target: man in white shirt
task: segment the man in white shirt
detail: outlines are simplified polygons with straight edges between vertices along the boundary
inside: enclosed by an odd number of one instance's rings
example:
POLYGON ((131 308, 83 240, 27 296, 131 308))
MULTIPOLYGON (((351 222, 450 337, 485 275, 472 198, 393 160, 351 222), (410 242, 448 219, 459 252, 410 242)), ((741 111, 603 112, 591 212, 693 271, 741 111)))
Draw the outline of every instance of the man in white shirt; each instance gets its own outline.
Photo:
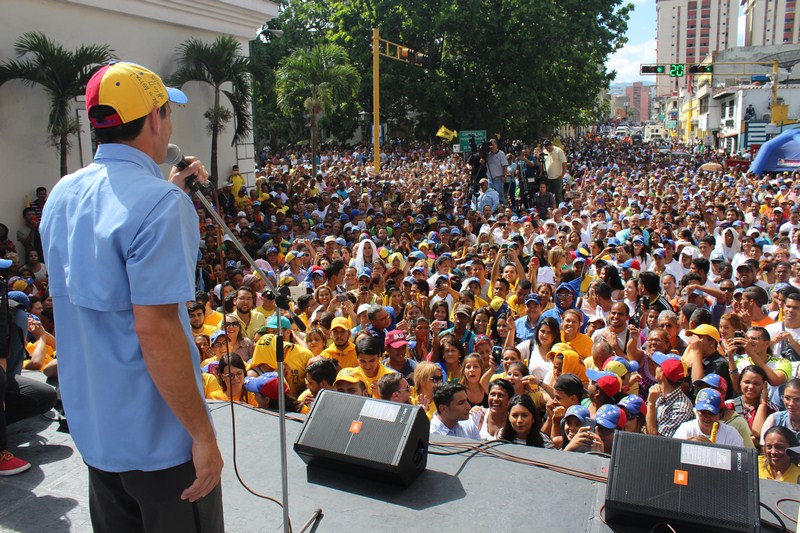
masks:
POLYGON ((435 434, 474 439, 480 439, 477 422, 469 416, 471 407, 468 401, 465 385, 450 383, 443 383, 435 388, 433 394, 433 400, 436 406, 436 412, 430 424, 430 434, 435 434))
POLYGON ((717 390, 710 388, 705 388, 698 393, 695 403, 695 412, 698 417, 680 425, 672 438, 687 440, 692 437, 703 436, 712 441, 712 432, 714 423, 718 423, 717 431, 713 442, 719 444, 742 447, 744 446, 742 437, 736 429, 720 421, 719 413, 722 403, 722 397, 717 390))

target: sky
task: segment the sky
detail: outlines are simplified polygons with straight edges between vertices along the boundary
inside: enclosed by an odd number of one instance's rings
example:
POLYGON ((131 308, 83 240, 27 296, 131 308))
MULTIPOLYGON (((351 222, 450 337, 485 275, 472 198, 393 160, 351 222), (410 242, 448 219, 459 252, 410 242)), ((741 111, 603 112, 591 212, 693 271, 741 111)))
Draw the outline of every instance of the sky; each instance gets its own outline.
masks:
MULTIPOLYGON (((629 18, 627 35, 628 41, 625 46, 610 56, 607 66, 608 70, 614 70, 618 73, 613 83, 628 83, 636 81, 646 81, 655 82, 655 76, 640 76, 639 71, 640 64, 651 64, 656 63, 656 0, 629 0, 635 7, 629 18)), ((739 46, 743 43, 744 17, 740 11, 738 33, 739 46)))

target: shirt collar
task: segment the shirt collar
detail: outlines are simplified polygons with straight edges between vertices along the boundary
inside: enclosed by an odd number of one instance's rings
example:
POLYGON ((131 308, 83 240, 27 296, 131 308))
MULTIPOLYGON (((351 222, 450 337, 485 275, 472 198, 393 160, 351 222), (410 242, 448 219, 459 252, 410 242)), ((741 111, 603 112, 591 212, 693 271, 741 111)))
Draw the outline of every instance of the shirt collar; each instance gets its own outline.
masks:
POLYGON ((94 158, 94 162, 109 161, 127 161, 138 165, 144 168, 155 177, 164 178, 160 168, 152 158, 140 150, 129 145, 116 143, 109 143, 99 145, 94 158))

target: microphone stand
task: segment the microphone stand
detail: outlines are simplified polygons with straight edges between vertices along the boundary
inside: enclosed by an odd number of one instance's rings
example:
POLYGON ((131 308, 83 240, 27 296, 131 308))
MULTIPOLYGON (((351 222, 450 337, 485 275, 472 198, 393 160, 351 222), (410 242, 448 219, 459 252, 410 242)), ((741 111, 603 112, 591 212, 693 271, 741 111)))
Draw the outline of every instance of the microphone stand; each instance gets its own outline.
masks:
MULTIPOLYGON (((265 273, 257 264, 238 238, 220 216, 216 210, 208 201, 199 188, 193 187, 188 191, 198 199, 222 230, 230 237, 231 241, 258 275, 275 295, 276 304, 278 309, 289 310, 289 302, 286 294, 280 294, 271 283, 265 273)), ((286 401, 283 387, 279 387, 278 401, 279 409, 279 425, 281 476, 282 493, 283 529, 285 533, 291 533, 288 498, 288 477, 286 427, 286 401)), ((277 371, 279 379, 283 382, 284 370, 284 356, 282 322, 282 315, 278 313, 277 323, 276 356, 278 367, 277 371)), ((302 533, 310 524, 314 523, 322 517, 322 509, 316 509, 309 520, 300 531, 302 533)))

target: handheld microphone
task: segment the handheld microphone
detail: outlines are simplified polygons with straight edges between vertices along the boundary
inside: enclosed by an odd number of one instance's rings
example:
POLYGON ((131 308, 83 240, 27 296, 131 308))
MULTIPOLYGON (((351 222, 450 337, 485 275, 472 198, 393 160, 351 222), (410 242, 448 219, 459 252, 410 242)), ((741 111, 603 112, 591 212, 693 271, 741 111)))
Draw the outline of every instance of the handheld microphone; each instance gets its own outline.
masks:
MULTIPOLYGON (((169 144, 165 163, 174 166, 180 170, 183 170, 191 164, 190 162, 183 157, 181 149, 176 144, 169 144)), ((195 183, 196 177, 195 173, 185 178, 185 186, 191 193, 197 188, 195 183)))

